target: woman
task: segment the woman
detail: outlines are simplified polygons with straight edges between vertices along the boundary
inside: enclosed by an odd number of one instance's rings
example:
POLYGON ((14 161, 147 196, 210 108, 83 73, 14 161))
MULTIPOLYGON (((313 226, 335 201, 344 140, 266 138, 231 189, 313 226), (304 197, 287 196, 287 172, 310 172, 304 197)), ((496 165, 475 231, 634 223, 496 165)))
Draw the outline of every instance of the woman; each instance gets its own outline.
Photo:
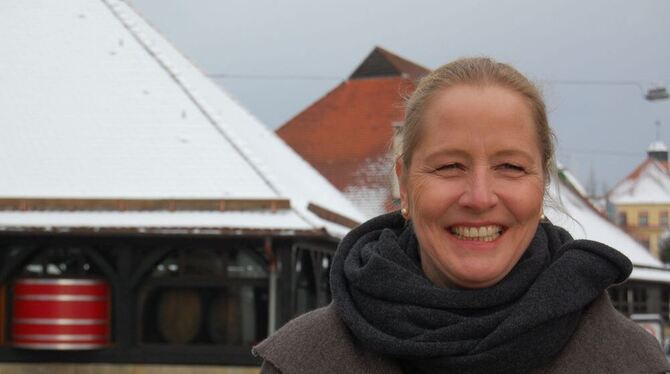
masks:
POLYGON ((540 218, 553 160, 552 136, 541 95, 531 82, 510 66, 484 58, 461 59, 441 67, 422 79, 407 104, 401 153, 395 165, 400 187, 401 211, 377 217, 356 228, 344 238, 334 258, 331 272, 332 304, 296 319, 253 349, 264 361, 262 373, 660 373, 670 369, 656 340, 613 309, 605 291, 610 285, 624 281, 633 269, 629 260, 611 247, 592 241, 572 239, 566 231, 540 218))

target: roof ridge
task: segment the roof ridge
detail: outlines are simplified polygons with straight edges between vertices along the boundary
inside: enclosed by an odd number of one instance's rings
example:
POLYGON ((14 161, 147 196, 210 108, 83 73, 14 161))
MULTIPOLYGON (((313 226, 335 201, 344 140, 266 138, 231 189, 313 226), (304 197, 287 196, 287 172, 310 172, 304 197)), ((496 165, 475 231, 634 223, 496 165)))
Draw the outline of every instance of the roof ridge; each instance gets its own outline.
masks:
POLYGON ((635 167, 628 175, 617 182, 610 190, 607 194, 608 196, 615 192, 618 187, 627 181, 632 181, 637 179, 641 173, 643 168, 649 163, 650 159, 648 157, 635 167))
POLYGON ((409 60, 399 56, 381 47, 375 46, 373 49, 348 77, 349 80, 368 77, 389 76, 395 76, 410 77, 413 79, 417 79, 429 72, 430 70, 409 60))
POLYGON ((402 72, 410 75, 414 75, 411 73, 406 71, 406 68, 409 67, 413 69, 422 70, 427 73, 431 70, 425 67, 391 52, 386 49, 382 47, 377 46, 376 49, 380 51, 396 68, 402 72))
MULTIPOLYGON (((119 8, 119 4, 124 2, 118 0, 115 5, 111 3, 115 0, 101 0, 114 16, 142 47, 175 82, 182 90, 189 99, 200 111, 207 120, 215 129, 238 153, 249 165, 251 168, 272 191, 279 196, 282 196, 281 189, 277 185, 275 176, 266 175, 260 170, 264 168, 266 173, 271 174, 268 168, 256 157, 247 149, 245 150, 239 143, 235 136, 224 130, 225 125, 221 123, 217 119, 218 115, 210 110, 208 105, 193 91, 178 70, 172 67, 156 46, 152 46, 152 43, 145 38, 126 17, 119 8)), ((123 3, 130 9, 150 28, 158 34, 162 36, 158 30, 154 29, 143 17, 128 4, 123 3)), ((172 45, 170 41, 163 37, 168 45, 172 45)), ((193 64, 187 57, 188 63, 193 64)))

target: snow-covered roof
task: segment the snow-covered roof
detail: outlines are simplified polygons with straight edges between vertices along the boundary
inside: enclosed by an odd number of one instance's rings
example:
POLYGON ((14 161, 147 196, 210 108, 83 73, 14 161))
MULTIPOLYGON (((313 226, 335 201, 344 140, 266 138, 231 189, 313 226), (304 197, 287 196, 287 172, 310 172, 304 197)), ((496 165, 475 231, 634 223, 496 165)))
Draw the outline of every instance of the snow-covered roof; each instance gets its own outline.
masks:
POLYGON ((583 196, 589 196, 586 190, 579 180, 571 173, 569 171, 564 165, 557 161, 557 167, 559 175, 564 183, 566 183, 573 188, 580 194, 583 196))
POLYGON ((616 185, 609 193, 609 200, 616 205, 633 204, 670 204, 670 176, 660 161, 649 158, 639 167, 633 175, 626 178, 616 185))
POLYGON ((116 0, 71 0, 61 2, 45 1, 0 2, 0 44, 3 48, 0 64, 0 156, 0 197, 19 199, 217 199, 228 200, 287 199, 290 203, 289 211, 244 213, 230 211, 193 214, 186 212, 138 213, 118 212, 81 213, 27 212, 0 212, 0 225, 6 227, 78 223, 90 225, 142 226, 149 222, 161 227, 175 222, 192 227, 224 226, 287 229, 306 227, 316 230, 325 229, 333 236, 342 236, 348 228, 315 214, 314 206, 353 221, 362 221, 363 215, 319 174, 254 117, 211 81, 124 2, 116 0))
POLYGON ((151 212, 142 211, 126 212, 94 211, 65 212, 41 211, 22 212, 12 211, 0 211, 0 230, 25 231, 46 231, 61 232, 82 231, 91 232, 117 229, 134 228, 141 232, 177 233, 181 232, 198 233, 234 232, 236 230, 270 230, 282 233, 288 233, 312 231, 314 228, 293 211, 284 210, 272 213, 265 211, 228 211, 224 212, 204 211, 184 211, 177 213, 167 211, 151 212))
MULTIPOLYGON (((598 241, 613 247, 628 257, 635 266, 630 278, 636 280, 670 283, 670 268, 665 268, 662 262, 651 255, 648 250, 617 226, 598 213, 594 207, 590 206, 587 200, 568 184, 561 180, 554 180, 548 190, 550 198, 554 203, 545 204, 545 214, 553 223, 565 228, 575 239, 586 239, 598 241)), ((562 175, 570 175, 568 170, 562 169, 562 175)))

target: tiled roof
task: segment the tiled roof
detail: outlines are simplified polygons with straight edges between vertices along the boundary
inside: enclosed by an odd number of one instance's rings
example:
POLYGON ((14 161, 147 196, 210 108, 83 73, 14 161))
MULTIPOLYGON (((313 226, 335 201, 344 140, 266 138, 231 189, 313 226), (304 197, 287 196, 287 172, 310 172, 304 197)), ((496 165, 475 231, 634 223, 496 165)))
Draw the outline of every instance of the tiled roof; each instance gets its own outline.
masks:
POLYGON ((357 165, 366 160, 383 156, 389 151, 393 133, 393 125, 403 119, 402 97, 413 89, 413 84, 405 79, 396 77, 360 80, 349 80, 341 84, 322 98, 310 106, 277 130, 278 135, 309 162, 322 172, 338 188, 342 189, 351 183, 353 175, 344 171, 352 169, 351 165, 357 165))
POLYGON ((393 159, 391 152, 394 127, 402 122, 404 114, 403 101, 414 90, 417 79, 428 73, 428 69, 394 54, 380 47, 375 47, 349 78, 277 130, 278 135, 340 190, 364 213, 371 217, 395 208, 389 187, 393 168, 393 159))
POLYGON ((390 175, 393 171, 393 163, 390 154, 394 125, 402 121, 403 117, 402 99, 414 89, 414 84, 409 79, 401 77, 383 77, 377 78, 347 80, 278 129, 277 134, 308 162, 318 170, 334 185, 368 213, 376 209, 376 214, 381 213, 389 194, 388 189, 390 175))
MULTIPOLYGON (((276 229, 300 229, 325 230, 339 236, 348 228, 323 219, 308 207, 318 207, 356 222, 364 217, 349 201, 253 116, 211 81, 122 0, 69 0, 65 2, 0 2, 0 43, 3 47, 0 72, 3 88, 0 93, 0 198, 16 199, 21 205, 32 199, 60 199, 76 206, 98 199, 154 203, 158 200, 218 200, 221 207, 237 200, 288 200, 291 220, 268 218, 274 211, 264 210, 238 225, 246 227, 252 222, 267 219, 267 224, 259 221, 258 226, 267 230, 282 222, 276 229)), ((57 215, 36 216, 19 213, 2 217, 2 227, 23 226, 46 221, 57 215)), ((90 223, 123 225, 124 217, 129 218, 128 225, 144 215, 121 213, 116 218, 108 211, 90 223)), ((235 219, 242 216, 232 212, 230 217, 199 214, 191 225, 205 228, 208 215, 221 225, 235 225, 235 219)), ((168 215, 178 211, 164 215, 165 221, 188 226, 188 220, 168 215)), ((145 216, 159 217, 157 212, 145 216)))

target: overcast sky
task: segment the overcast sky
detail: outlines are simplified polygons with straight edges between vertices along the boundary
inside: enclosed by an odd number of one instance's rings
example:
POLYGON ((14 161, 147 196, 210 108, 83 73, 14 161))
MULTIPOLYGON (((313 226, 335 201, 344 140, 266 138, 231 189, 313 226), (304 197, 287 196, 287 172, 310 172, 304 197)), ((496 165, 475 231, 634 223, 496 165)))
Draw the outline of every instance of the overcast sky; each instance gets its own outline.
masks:
POLYGON ((179 49, 207 74, 228 76, 213 78, 272 129, 278 127, 345 79, 376 45, 429 68, 434 68, 458 57, 476 55, 487 55, 514 65, 542 86, 550 112, 550 120, 558 139, 558 157, 585 185, 592 168, 601 190, 603 183, 611 187, 644 159, 646 148, 655 137, 655 121, 661 121, 661 140, 670 145, 670 100, 647 102, 642 93, 655 84, 670 86, 670 0, 544 0, 473 0, 451 1, 424 0, 128 0, 135 8, 179 49), (576 84, 567 84, 560 81, 588 81, 576 84))

